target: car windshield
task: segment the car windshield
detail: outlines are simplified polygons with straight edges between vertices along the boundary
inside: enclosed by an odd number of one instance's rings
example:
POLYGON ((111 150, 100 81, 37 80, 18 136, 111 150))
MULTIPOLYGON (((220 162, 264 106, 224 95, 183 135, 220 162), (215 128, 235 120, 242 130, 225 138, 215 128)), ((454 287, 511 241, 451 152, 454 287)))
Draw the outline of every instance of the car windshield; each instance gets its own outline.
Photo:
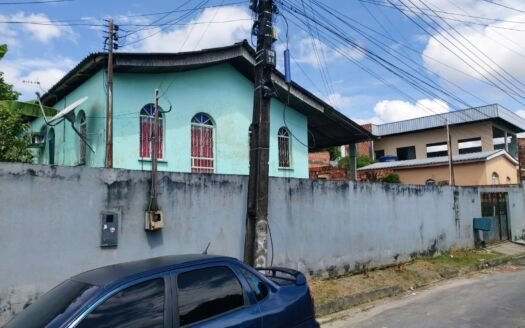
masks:
POLYGON ((88 284, 71 280, 67 280, 45 294, 38 298, 38 300, 21 312, 3 328, 33 328, 50 326, 54 323, 58 323, 63 318, 75 311, 83 304, 83 301, 90 297, 99 287, 88 284))

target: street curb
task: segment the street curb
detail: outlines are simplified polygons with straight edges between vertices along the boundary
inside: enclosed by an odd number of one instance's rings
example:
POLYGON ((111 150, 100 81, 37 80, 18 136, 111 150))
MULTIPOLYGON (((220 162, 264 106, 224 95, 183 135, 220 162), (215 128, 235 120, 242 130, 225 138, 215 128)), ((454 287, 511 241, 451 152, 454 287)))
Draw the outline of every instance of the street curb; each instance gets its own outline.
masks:
POLYGON ((384 287, 370 291, 358 293, 326 302, 318 305, 316 303, 316 315, 320 317, 337 312, 342 311, 354 306, 374 301, 380 299, 397 295, 405 291, 404 289, 396 285, 397 286, 384 287))
MULTIPOLYGON (((316 315, 318 318, 348 309, 355 306, 398 295, 406 291, 408 291, 397 285, 384 287, 373 290, 354 294, 339 298, 315 305, 316 315)), ((517 256, 506 256, 498 258, 482 263, 469 266, 466 271, 463 271, 462 274, 469 273, 514 262, 525 259, 525 254, 517 256)), ((460 276, 460 271, 454 268, 453 270, 445 271, 439 273, 443 279, 441 281, 455 278, 460 276)), ((419 288, 428 286, 422 284, 419 288)))

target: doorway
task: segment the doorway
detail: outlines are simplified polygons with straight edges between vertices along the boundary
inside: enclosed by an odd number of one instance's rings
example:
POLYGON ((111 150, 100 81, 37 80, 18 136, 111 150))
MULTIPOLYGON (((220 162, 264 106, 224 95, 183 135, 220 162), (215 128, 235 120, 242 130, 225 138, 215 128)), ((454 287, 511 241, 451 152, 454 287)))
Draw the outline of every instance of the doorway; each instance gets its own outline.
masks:
POLYGON ((507 208, 507 200, 508 196, 506 192, 497 192, 483 193, 480 194, 481 200, 481 211, 482 217, 491 219, 491 231, 484 231, 484 240, 488 242, 493 241, 509 240, 511 235, 507 208))

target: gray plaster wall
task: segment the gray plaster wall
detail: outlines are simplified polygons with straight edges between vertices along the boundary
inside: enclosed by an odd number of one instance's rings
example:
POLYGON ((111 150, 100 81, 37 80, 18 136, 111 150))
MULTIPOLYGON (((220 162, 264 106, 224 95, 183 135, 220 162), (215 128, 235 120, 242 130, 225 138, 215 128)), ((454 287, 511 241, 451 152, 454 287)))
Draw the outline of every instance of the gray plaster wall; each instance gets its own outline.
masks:
POLYGON ((0 168, 0 325, 39 295, 68 277, 90 269, 109 264, 170 254, 201 253, 210 241, 210 253, 224 254, 238 258, 242 256, 246 194, 246 177, 236 176, 178 174, 159 174, 159 203, 165 213, 165 228, 160 232, 146 233, 144 229, 144 211, 148 205, 149 173, 139 171, 113 170, 84 168, 39 166, 1 163, 0 168), (120 211, 119 245, 115 248, 100 248, 101 214, 104 210, 120 211))
POLYGON ((425 254, 454 247, 470 247, 473 243, 472 218, 480 215, 481 210, 478 190, 474 188, 461 188, 376 184, 299 180, 282 180, 272 180, 270 198, 270 223, 274 245, 274 262, 295 267, 311 274, 318 274, 327 269, 330 273, 337 274, 362 268, 362 266, 375 267, 406 259, 417 254, 425 254), (454 191, 458 192, 456 208, 454 206, 454 191))
MULTIPOLYGON (((150 177, 149 172, 75 167, 57 167, 0 163, 0 325, 47 290, 68 277, 90 269, 109 264, 170 254, 199 253, 211 242, 210 252, 242 258, 246 205, 247 177, 228 175, 199 175, 159 172, 159 204, 165 214, 165 228, 158 232, 148 233, 143 230, 144 214, 149 199, 150 177), (101 214, 109 210, 120 214, 119 241, 117 248, 100 248, 101 214)), ((272 178, 270 182, 269 217, 272 237, 268 245, 273 263, 300 269, 309 274, 336 274, 361 268, 379 266, 406 259, 415 254, 424 254, 453 247, 473 247, 472 219, 481 215, 479 193, 485 189, 372 184, 364 184, 296 179, 272 178)), ((523 188, 495 188, 497 192, 508 191, 512 236, 521 236, 525 228, 523 188)))

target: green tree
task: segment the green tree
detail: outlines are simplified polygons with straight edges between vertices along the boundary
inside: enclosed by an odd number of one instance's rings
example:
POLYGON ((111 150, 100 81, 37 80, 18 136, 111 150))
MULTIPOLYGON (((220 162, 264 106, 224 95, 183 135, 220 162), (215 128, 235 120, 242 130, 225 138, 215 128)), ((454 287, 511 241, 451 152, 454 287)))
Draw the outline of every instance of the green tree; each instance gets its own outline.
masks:
MULTIPOLYGON (((20 114, 2 106, 0 106, 0 162, 19 162, 30 163, 32 160, 32 155, 28 147, 30 144, 30 136, 26 134, 28 125, 23 123, 22 118, 20 114)), ((4 81, 2 72, 0 72, 0 100, 17 100, 20 94, 13 90, 13 86, 4 81)), ((4 56, 7 51, 7 47, 5 44, 0 46, 0 60, 4 56)))
POLYGON ((382 182, 387 183, 401 183, 399 175, 395 173, 390 173, 382 178, 382 182))
MULTIPOLYGON (((359 168, 375 163, 377 162, 369 157, 370 156, 364 155, 359 155, 357 158, 356 167, 359 168)), ((338 161, 338 165, 341 167, 348 168, 350 161, 349 157, 345 156, 338 161)))
POLYGON ((357 168, 361 168, 371 164, 372 164, 377 162, 371 158, 367 155, 359 155, 357 159, 357 163, 356 164, 357 168))
MULTIPOLYGON (((0 72, 0 100, 17 100, 20 94, 20 93, 17 92, 13 90, 13 86, 5 82, 3 76, 3 72, 0 72)), ((8 50, 7 45, 3 44, 1 45, 0 46, 0 59, 2 59, 8 50)))
POLYGON ((21 115, 10 111, 0 107, 0 162, 15 162, 32 163, 32 155, 29 149, 30 141, 30 136, 26 134, 28 126, 22 122, 21 115))
POLYGON ((325 150, 329 152, 330 156, 330 160, 333 161, 338 160, 341 156, 341 151, 340 146, 334 146, 332 147, 326 148, 325 150))

